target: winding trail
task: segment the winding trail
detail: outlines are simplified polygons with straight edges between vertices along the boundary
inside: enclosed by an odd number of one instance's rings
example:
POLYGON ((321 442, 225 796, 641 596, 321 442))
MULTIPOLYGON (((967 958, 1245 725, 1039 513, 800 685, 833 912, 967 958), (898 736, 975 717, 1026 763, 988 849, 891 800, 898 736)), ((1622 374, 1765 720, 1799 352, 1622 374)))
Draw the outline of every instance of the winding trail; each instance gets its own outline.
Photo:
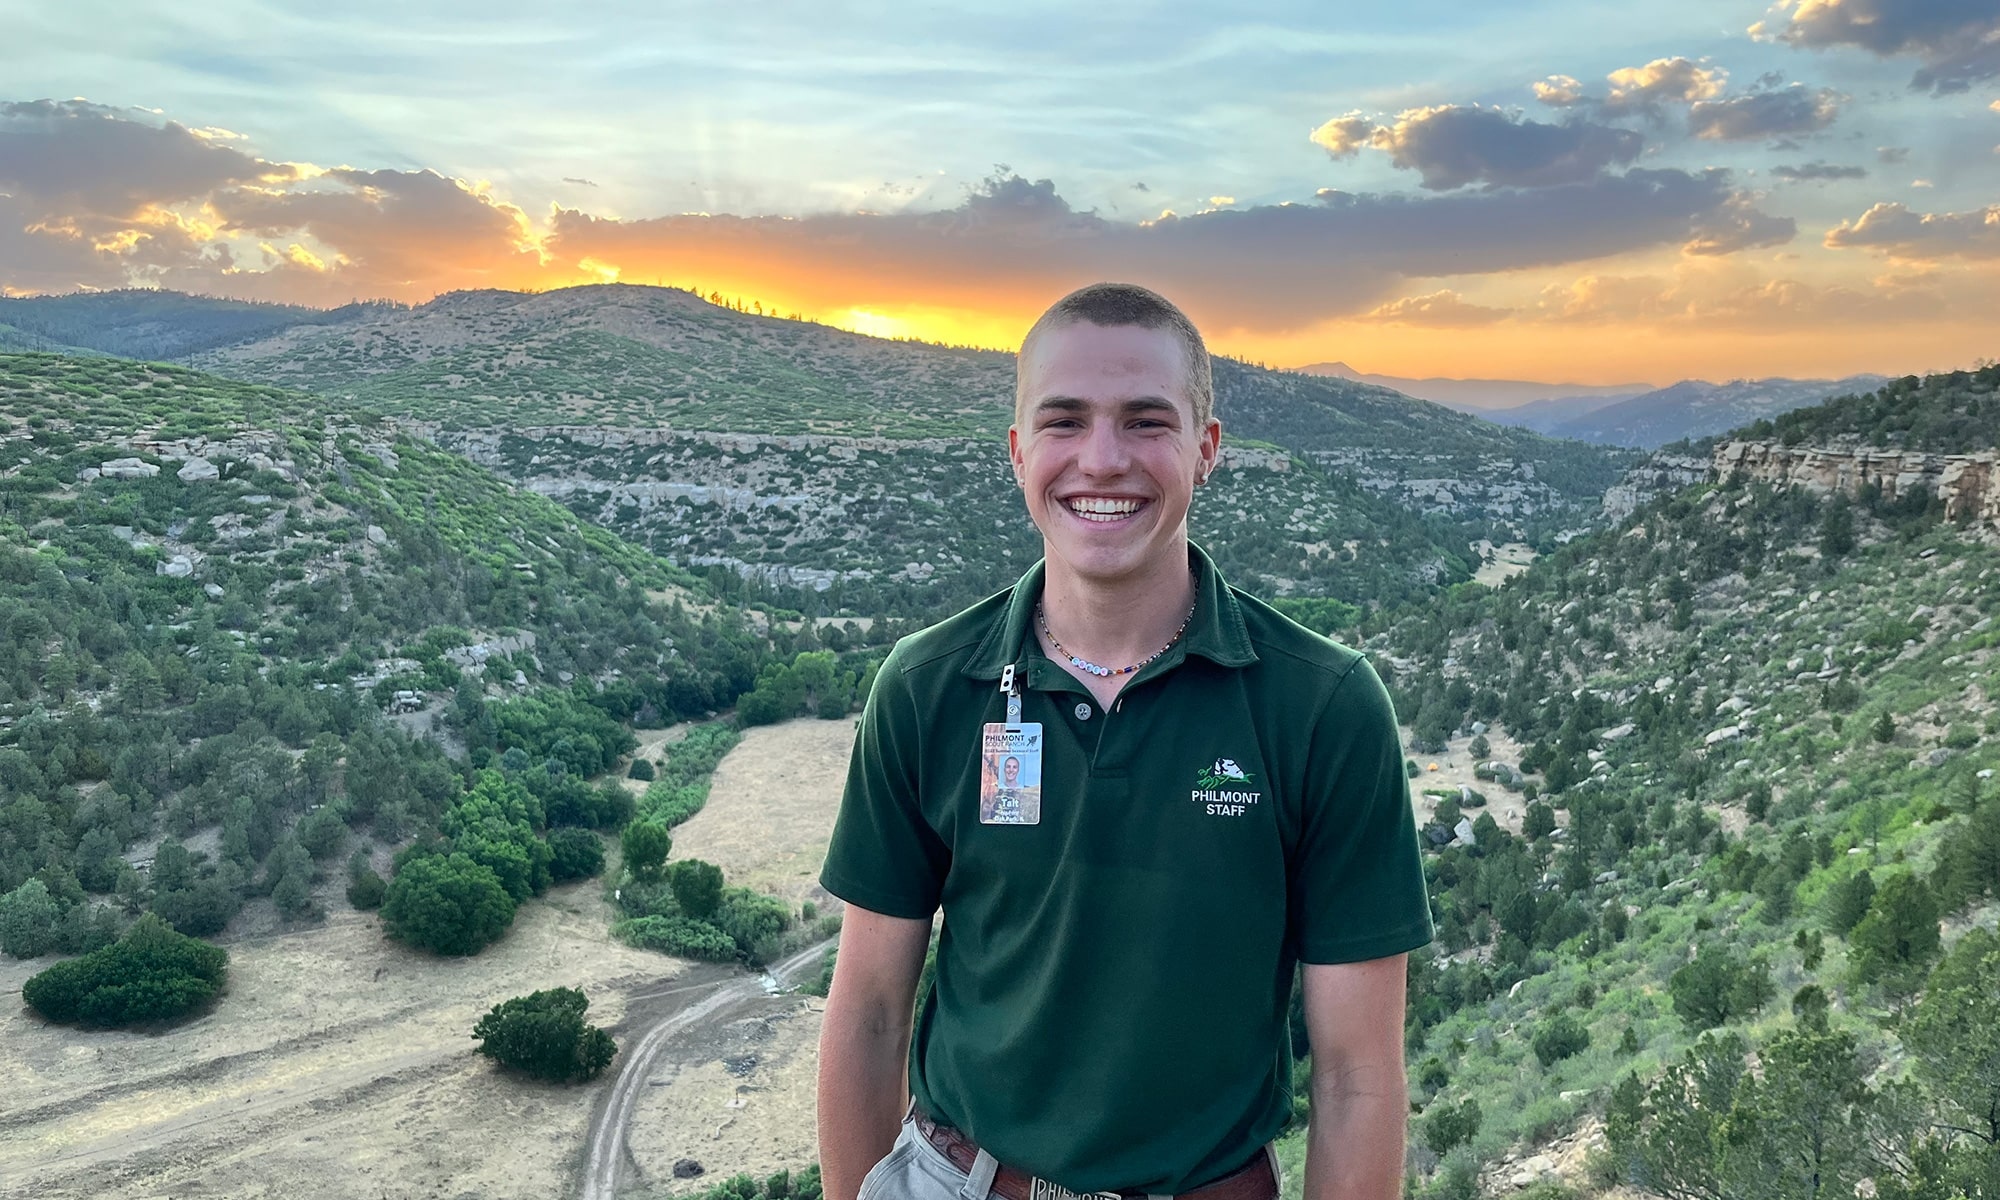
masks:
POLYGON ((803 968, 818 964, 833 941, 829 939, 795 953, 759 976, 744 976, 713 984, 712 994, 654 1024, 625 1057, 604 1104, 595 1114, 587 1138, 588 1151, 581 1194, 582 1200, 615 1200, 626 1153, 626 1133, 639 1096, 661 1051, 674 1036, 704 1023, 733 1006, 754 1003, 782 989, 788 979, 803 968))

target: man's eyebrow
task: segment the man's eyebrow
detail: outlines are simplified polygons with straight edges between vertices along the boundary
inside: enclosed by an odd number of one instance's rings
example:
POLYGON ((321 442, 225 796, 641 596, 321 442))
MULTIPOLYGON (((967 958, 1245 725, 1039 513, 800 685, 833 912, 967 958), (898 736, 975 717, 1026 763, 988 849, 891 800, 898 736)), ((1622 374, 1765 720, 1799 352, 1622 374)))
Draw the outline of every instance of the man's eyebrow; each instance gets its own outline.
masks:
MULTIPOLYGON (((1168 411, 1179 411, 1171 399, 1154 395, 1147 395, 1128 398, 1118 402, 1118 410, 1124 413, 1168 411)), ((1077 412, 1085 411, 1092 406, 1086 401, 1075 397, 1057 395, 1044 398, 1034 405, 1033 411, 1038 412, 1050 411, 1077 412)))

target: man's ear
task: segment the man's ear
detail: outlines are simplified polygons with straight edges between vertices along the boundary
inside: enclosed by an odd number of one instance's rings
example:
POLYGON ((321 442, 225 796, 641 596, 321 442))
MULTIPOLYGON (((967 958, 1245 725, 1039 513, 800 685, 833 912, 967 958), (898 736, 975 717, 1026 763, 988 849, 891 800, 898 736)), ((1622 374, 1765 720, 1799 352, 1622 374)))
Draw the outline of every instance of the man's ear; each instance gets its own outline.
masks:
POLYGON ((1201 429, 1198 451, 1201 464, 1198 474, 1198 481, 1204 484, 1214 471, 1219 460, 1219 452, 1221 433, 1221 424, 1218 418, 1211 417, 1201 429))
POLYGON ((1024 487, 1024 462, 1020 442, 1020 433, 1017 425, 1009 425, 1008 437, 1010 461, 1017 487, 1024 487))

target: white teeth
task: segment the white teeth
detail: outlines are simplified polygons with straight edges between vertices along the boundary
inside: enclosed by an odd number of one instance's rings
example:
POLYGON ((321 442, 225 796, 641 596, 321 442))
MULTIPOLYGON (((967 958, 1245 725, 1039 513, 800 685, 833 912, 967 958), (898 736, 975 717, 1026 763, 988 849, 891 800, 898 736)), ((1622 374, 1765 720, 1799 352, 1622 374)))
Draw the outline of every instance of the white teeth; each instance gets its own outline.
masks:
POLYGON ((1067 503, 1071 511, 1084 519, 1101 523, 1115 521, 1136 512, 1140 505, 1137 499, 1093 498, 1074 498, 1067 503))

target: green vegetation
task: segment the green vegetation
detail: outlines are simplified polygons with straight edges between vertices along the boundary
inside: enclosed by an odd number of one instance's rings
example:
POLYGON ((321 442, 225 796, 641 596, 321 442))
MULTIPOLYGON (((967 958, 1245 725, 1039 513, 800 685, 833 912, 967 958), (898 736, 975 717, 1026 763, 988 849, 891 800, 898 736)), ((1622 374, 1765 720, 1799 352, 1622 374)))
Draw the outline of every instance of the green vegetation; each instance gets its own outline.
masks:
POLYGON ((822 1193, 820 1167, 816 1164, 797 1171, 781 1171, 760 1181, 747 1174, 735 1175, 696 1194, 694 1200, 821 1200, 822 1193))
POLYGON ((61 962, 29 978, 22 990, 22 1000, 43 1017, 53 1022, 112 1027, 175 1019, 207 1003, 223 988, 228 957, 222 949, 178 933, 157 917, 147 916, 135 923, 118 941, 79 957, 61 962))
POLYGON ((492 869, 462 853, 423 855, 402 866, 389 886, 381 909, 385 930, 393 937, 436 954, 454 956, 472 955, 499 938, 513 921, 517 902, 492 869))
POLYGON ((1836 397, 1814 407, 1796 410, 1746 428, 1740 436, 1777 440, 1786 445, 1831 445, 1845 442, 1944 453, 1957 453, 2000 447, 2000 365, 1987 364, 1975 370, 1906 377, 1890 382, 1873 393, 1836 397))
POLYGON ((471 1035, 480 1041, 477 1052, 536 1078, 562 1083, 582 1082, 598 1076, 617 1054, 614 1041, 604 1030, 584 1023, 588 1002, 579 989, 555 988, 515 997, 492 1007, 476 1024, 471 1035))

